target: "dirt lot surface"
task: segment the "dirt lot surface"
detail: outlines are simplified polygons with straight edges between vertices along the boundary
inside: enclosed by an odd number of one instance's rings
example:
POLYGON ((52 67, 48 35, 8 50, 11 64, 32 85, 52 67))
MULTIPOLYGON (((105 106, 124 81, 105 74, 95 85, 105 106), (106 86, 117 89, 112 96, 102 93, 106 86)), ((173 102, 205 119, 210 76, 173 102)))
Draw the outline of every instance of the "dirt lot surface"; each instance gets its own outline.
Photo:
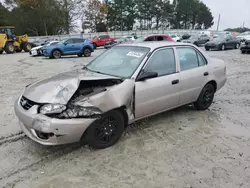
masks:
POLYGON ((113 147, 103 150, 94 150, 78 144, 56 147, 47 147, 34 143, 21 133, 13 109, 14 101, 22 91, 25 85, 42 78, 61 72, 78 68, 102 52, 102 50, 96 50, 91 58, 79 58, 71 57, 58 60, 52 60, 39 57, 35 59, 24 53, 0 56, 0 102, 1 106, 0 111, 0 187, 35 188, 75 188, 79 187, 98 188, 129 188, 133 187, 154 188, 250 188, 250 182, 250 64, 250 55, 241 55, 238 50, 234 50, 222 52, 209 52, 210 55, 225 60, 228 66, 228 81, 225 87, 217 93, 215 101, 210 110, 199 112, 190 107, 184 107, 158 115, 130 126, 126 131, 120 142, 113 147))

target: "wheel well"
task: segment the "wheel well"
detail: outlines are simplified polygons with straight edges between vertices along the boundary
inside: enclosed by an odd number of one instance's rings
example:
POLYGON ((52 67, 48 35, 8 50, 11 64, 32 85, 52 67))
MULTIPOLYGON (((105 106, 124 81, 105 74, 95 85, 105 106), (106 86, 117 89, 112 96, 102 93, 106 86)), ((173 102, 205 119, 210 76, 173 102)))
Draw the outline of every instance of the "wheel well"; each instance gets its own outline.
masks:
POLYGON ((122 107, 115 109, 117 110, 123 115, 124 119, 125 126, 129 125, 128 124, 128 115, 126 111, 126 106, 122 106, 122 107))
POLYGON ((51 52, 52 55, 53 53, 53 52, 57 50, 58 52, 59 50, 61 54, 63 54, 61 50, 57 48, 55 50, 54 48, 51 52))
POLYGON ((85 46, 83 49, 83 51, 86 49, 92 50, 90 46, 85 46))
POLYGON ((217 85, 216 81, 213 80, 209 82, 206 84, 211 84, 214 88, 215 91, 217 91, 217 85))

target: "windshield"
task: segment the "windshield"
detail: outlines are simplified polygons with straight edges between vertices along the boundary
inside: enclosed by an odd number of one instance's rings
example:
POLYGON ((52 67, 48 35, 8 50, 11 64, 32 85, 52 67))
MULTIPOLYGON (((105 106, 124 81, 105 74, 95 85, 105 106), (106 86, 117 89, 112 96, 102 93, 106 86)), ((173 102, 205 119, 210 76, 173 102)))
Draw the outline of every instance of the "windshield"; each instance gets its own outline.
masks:
POLYGON ((226 37, 229 35, 222 34, 220 35, 218 35, 215 39, 214 37, 214 41, 220 41, 226 39, 226 37))
POLYGON ((113 76, 118 77, 126 78, 130 78, 136 70, 144 58, 148 53, 150 50, 150 48, 133 46, 117 46, 108 50, 99 56, 87 65, 86 68, 90 71, 113 76))
POLYGON ((59 42, 60 44, 64 44, 68 39, 65 39, 59 42))
POLYGON ((197 35, 193 35, 188 39, 198 39, 200 37, 197 35))
POLYGON ((93 39, 98 39, 100 37, 98 36, 94 36, 93 39))
POLYGON ((171 38, 176 38, 178 36, 174 35, 170 35, 171 38))
POLYGON ((146 37, 142 36, 140 37, 139 37, 133 42, 137 43, 144 42, 145 38, 146 37))

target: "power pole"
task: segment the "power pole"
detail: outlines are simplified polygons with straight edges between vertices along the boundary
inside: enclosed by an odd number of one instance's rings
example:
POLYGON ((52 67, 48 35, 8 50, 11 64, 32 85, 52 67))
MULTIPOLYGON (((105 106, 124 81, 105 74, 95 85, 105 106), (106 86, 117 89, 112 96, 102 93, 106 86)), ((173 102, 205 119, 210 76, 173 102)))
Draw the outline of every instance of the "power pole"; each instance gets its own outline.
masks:
POLYGON ((219 30, 220 20, 220 13, 219 16, 217 26, 217 32, 219 30))

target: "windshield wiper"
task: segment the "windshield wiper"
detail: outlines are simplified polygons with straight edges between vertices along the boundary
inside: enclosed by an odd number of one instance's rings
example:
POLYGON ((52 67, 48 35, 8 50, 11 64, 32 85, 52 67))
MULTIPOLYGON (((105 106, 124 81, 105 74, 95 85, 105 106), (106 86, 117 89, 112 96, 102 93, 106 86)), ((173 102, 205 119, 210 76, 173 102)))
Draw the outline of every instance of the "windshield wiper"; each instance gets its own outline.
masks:
POLYGON ((97 73, 99 74, 108 75, 99 71, 95 71, 90 69, 86 66, 85 66, 81 69, 85 69, 91 72, 97 73))

